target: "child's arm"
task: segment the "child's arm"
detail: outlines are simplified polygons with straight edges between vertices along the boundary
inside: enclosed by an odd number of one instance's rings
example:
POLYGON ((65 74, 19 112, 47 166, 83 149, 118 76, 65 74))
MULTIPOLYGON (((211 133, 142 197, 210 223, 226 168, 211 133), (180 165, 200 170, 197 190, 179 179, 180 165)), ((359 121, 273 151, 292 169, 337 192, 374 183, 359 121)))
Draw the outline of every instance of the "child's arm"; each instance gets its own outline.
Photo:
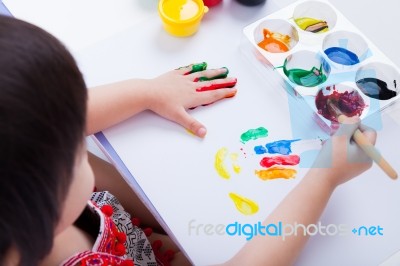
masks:
MULTIPOLYGON (((324 144, 313 166, 301 181, 266 219, 263 224, 266 224, 282 222, 282 224, 302 224, 306 226, 310 224, 318 224, 318 220, 328 202, 331 195, 337 186, 349 180, 365 171, 371 166, 372 162, 355 143, 351 142, 351 137, 358 125, 362 131, 369 138, 372 143, 375 143, 376 137, 375 131, 370 130, 359 124, 358 119, 352 118, 345 122, 354 123, 342 125, 332 138, 324 144)), ((260 265, 267 266, 292 265, 308 240, 308 236, 302 234, 295 236, 287 236, 284 242, 280 236, 256 236, 245 245, 226 265, 260 265)), ((299 232, 303 232, 300 228, 299 232)))
POLYGON ((236 94, 236 88, 223 88, 212 90, 203 91, 199 88, 224 84, 222 87, 228 87, 233 85, 237 82, 235 78, 226 78, 197 82, 200 77, 207 77, 211 78, 228 72, 226 68, 207 70, 187 74, 193 67, 189 66, 168 72, 154 79, 132 79, 98 87, 89 90, 89 96, 87 126, 87 135, 95 133, 118 123, 136 114, 145 110, 151 110, 159 115, 177 123, 201 137, 205 137, 206 131, 205 126, 200 123, 187 113, 187 109, 211 103, 221 99, 231 97, 236 94))

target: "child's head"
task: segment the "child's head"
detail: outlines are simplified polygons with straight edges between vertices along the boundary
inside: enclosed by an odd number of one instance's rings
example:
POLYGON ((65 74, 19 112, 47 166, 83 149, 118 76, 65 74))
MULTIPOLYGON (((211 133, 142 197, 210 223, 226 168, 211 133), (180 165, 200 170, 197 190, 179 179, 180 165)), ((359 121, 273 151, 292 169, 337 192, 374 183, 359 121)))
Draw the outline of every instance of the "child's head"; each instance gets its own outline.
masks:
MULTIPOLYGON (((0 265, 11 250, 17 251, 21 265, 35 265, 51 248, 54 231, 61 230, 59 222, 67 224, 73 222, 65 220, 63 212, 71 212, 63 207, 65 203, 73 202, 69 188, 80 189, 73 177, 81 175, 81 171, 89 171, 84 151, 84 139, 87 93, 83 78, 73 58, 63 45, 48 33, 28 23, 12 18, 0 16, 0 265)), ((93 186, 90 180, 85 186, 93 186)), ((76 206, 80 211, 83 206, 76 206)))

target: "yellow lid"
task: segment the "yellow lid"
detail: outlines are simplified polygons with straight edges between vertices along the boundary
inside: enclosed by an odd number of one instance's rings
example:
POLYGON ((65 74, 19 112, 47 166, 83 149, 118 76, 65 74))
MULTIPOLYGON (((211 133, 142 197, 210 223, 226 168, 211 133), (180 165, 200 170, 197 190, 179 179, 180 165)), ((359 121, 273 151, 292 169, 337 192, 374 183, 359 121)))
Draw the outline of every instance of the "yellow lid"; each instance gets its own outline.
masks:
POLYGON ((159 10, 162 16, 166 19, 176 23, 183 22, 188 22, 194 20, 200 19, 205 12, 207 12, 203 3, 202 0, 165 0, 160 2, 159 10))

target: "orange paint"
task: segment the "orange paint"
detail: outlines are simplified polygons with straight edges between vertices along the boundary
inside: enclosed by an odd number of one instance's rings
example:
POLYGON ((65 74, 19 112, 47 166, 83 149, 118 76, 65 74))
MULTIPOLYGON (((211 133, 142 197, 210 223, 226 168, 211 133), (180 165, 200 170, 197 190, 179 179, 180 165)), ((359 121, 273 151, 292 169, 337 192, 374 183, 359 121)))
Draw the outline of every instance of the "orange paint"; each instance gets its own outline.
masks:
POLYGON ((269 52, 274 53, 280 53, 289 51, 291 37, 288 35, 283 34, 274 32, 271 32, 267 29, 263 29, 263 33, 264 39, 260 42, 258 44, 259 47, 269 52))
POLYGON ((272 168, 260 170, 255 170, 255 174, 261 179, 264 180, 270 180, 277 179, 281 178, 286 179, 294 178, 298 172, 294 169, 279 167, 272 167, 272 168))

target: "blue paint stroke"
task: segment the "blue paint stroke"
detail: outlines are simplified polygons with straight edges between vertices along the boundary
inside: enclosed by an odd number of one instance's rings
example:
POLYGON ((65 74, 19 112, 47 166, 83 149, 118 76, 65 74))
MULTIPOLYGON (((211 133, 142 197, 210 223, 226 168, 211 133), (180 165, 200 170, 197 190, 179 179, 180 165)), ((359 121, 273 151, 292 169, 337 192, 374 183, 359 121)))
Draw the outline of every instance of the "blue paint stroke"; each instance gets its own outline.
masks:
POLYGON ((282 140, 269 143, 268 142, 265 146, 269 154, 277 154, 288 155, 292 152, 291 149, 291 143, 294 142, 298 141, 301 139, 297 139, 293 140, 282 140))
POLYGON ((259 146, 255 146, 254 149, 255 153, 258 154, 263 154, 267 153, 267 150, 264 146, 260 145, 259 146))

